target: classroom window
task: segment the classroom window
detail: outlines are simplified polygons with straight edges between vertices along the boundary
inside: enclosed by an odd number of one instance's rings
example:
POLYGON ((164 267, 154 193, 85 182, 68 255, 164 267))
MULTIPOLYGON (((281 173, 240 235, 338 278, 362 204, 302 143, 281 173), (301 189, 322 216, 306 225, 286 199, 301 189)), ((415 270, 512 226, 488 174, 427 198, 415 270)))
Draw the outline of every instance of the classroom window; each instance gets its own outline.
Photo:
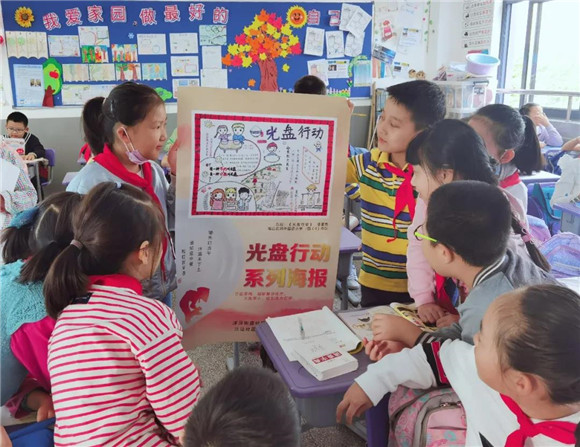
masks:
MULTIPOLYGON (((506 0, 503 7, 502 32, 500 46, 500 57, 502 61, 499 78, 499 86, 508 89, 525 89, 580 92, 580 62, 578 58, 580 51, 580 28, 577 21, 580 16, 580 2, 573 0, 506 0)), ((568 104, 568 97, 558 96, 534 95, 530 100, 541 104, 550 117, 563 118, 568 104)), ((523 105, 525 99, 523 95, 504 95, 503 103, 516 107, 523 105)), ((572 103, 572 119, 580 121, 580 97, 575 97, 572 103)))

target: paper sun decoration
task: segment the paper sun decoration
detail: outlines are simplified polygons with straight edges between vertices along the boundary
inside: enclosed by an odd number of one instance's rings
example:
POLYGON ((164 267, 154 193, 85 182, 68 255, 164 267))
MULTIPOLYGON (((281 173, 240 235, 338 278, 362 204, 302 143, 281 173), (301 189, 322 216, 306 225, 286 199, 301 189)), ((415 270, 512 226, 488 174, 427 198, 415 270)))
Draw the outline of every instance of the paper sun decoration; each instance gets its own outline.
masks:
POLYGON ((18 8, 15 13, 15 22, 22 27, 27 28, 31 27, 34 20, 34 16, 32 12, 31 8, 25 7, 24 6, 18 8))

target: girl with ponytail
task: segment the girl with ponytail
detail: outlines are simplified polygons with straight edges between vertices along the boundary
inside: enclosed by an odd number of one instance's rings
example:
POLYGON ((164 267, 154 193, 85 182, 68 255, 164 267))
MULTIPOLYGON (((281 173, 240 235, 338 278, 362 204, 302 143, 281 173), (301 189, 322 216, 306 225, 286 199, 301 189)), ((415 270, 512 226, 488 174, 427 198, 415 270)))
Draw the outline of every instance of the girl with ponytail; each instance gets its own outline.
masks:
POLYGON ((142 282, 150 278, 157 270, 162 257, 165 235, 164 214, 147 193, 127 184, 105 182, 95 186, 83 200, 73 219, 73 239, 52 264, 44 284, 47 313, 57 320, 49 345, 48 362, 56 418, 55 445, 66 445, 72 440, 79 445, 175 445, 199 393, 199 374, 181 345, 182 329, 173 310, 158 301, 143 296, 142 282))

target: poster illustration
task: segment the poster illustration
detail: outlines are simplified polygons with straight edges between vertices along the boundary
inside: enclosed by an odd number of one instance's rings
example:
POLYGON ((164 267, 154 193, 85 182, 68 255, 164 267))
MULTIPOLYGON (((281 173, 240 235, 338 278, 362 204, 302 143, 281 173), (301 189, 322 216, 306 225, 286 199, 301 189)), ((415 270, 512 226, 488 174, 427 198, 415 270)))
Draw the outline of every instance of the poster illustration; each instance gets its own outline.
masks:
POLYGON ((196 153, 195 164, 200 167, 194 178, 192 197, 192 215, 205 215, 224 216, 241 213, 248 213, 252 215, 326 215, 330 175, 326 167, 332 165, 332 146, 336 120, 305 119, 300 117, 239 116, 226 114, 194 114, 195 139, 199 144, 199 149, 196 153))
POLYGON ((176 222, 178 283, 176 311, 184 328, 184 346, 189 347, 215 342, 256 340, 255 327, 269 316, 278 316, 332 305, 338 258, 348 139, 348 107, 344 98, 316 97, 309 95, 285 95, 285 101, 280 101, 280 93, 258 92, 188 87, 179 89, 178 130, 181 145, 178 155, 178 165, 191 167, 178 171, 176 206, 176 222))

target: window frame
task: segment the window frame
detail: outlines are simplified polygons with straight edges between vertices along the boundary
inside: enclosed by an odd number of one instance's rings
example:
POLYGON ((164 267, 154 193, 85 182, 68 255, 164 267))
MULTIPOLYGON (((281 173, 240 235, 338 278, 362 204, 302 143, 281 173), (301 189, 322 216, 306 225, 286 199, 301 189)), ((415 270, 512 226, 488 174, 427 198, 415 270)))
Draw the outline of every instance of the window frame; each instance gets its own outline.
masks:
MULTIPOLYGON (((532 57, 530 67, 530 56, 533 54, 537 55, 539 48, 542 13, 542 8, 543 4, 553 0, 505 0, 502 9, 502 15, 500 31, 500 41, 499 58, 503 63, 499 65, 498 74, 498 88, 505 89, 505 85, 507 72, 507 64, 510 35, 510 28, 512 16, 512 8, 513 4, 524 2, 528 2, 528 11, 524 52, 524 57, 520 89, 526 89, 531 90, 535 89, 537 68, 538 64, 538 57, 532 57), (531 30, 535 18, 535 29, 531 30), (533 42, 533 52, 530 51, 533 42)), ((567 108, 543 108, 546 115, 552 118, 566 120, 567 108)), ((529 102, 534 102, 534 95, 529 95, 521 94, 519 102, 520 107, 529 102)), ((570 121, 580 121, 580 105, 577 109, 571 109, 570 121)), ((504 93, 498 93, 496 98, 498 103, 504 103, 504 93)))

